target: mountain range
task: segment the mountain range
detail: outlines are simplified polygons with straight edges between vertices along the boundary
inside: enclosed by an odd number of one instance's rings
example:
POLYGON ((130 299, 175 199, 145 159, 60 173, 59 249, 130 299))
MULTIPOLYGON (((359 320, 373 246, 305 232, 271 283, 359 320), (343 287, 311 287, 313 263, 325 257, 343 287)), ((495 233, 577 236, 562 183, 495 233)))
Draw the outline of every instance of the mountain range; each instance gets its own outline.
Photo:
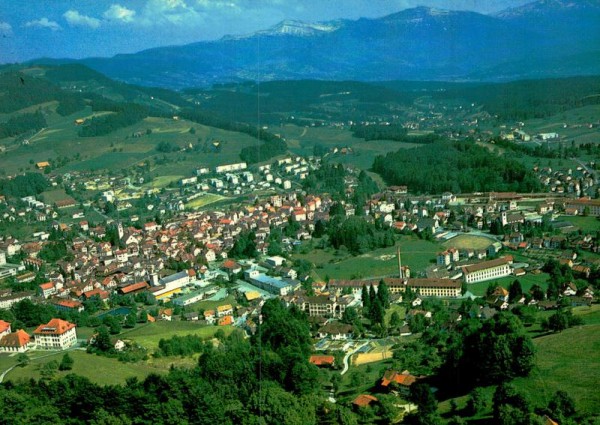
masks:
POLYGON ((600 0, 540 0, 523 6, 506 10, 494 15, 484 15, 473 12, 442 10, 424 7, 409 9, 377 19, 340 20, 331 22, 311 23, 284 21, 272 28, 243 36, 228 36, 216 41, 206 41, 186 45, 155 48, 132 54, 122 54, 109 58, 87 58, 80 62, 112 78, 140 85, 175 88, 196 87, 228 82, 305 79, 376 81, 399 80, 493 81, 600 74, 600 0))

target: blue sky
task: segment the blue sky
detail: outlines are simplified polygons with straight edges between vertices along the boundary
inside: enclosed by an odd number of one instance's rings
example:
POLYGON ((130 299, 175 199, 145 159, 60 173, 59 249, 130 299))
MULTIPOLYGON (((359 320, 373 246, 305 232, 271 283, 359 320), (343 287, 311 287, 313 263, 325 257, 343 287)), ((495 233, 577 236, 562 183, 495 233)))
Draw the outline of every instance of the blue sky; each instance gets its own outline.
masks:
POLYGON ((204 40, 213 40, 228 34, 245 34, 268 28, 285 19, 291 19, 312 22, 340 19, 375 18, 419 5, 456 10, 470 10, 482 13, 490 13, 527 3, 532 0, 106 0, 0 0, 0 63, 17 62, 39 57, 76 58, 95 56, 112 56, 119 53, 128 53, 159 46, 184 44, 204 40))

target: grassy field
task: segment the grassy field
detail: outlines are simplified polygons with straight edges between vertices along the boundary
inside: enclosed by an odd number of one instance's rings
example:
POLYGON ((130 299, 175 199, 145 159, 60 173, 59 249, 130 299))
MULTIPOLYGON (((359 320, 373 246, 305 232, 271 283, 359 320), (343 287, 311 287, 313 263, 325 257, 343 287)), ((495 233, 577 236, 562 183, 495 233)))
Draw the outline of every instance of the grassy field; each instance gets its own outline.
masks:
POLYGON ((196 335, 202 338, 211 338, 220 329, 224 331, 226 335, 230 334, 234 328, 230 326, 224 326, 220 327, 214 326, 204 326, 194 322, 174 321, 172 322, 161 322, 149 323, 143 326, 138 327, 132 330, 121 333, 119 337, 125 339, 130 339, 146 348, 151 352, 155 350, 158 346, 160 339, 167 339, 173 336, 196 335))
POLYGON ((390 308, 386 310, 385 319, 385 323, 389 324, 390 319, 393 313, 397 312, 400 317, 400 319, 404 320, 406 315, 406 308, 395 304, 390 306, 390 308))
POLYGON ((479 250, 484 249, 491 245, 495 240, 483 236, 469 235, 460 235, 449 240, 443 243, 443 247, 449 248, 454 247, 460 249, 470 249, 479 250))
POLYGON ((289 124, 282 127, 276 131, 273 128, 272 131, 281 133, 286 139, 290 150, 299 155, 312 155, 315 144, 323 146, 330 149, 336 147, 340 148, 345 147, 351 147, 355 153, 347 155, 335 155, 330 157, 333 161, 356 166, 362 169, 370 169, 373 163, 374 158, 378 155, 384 155, 389 152, 394 152, 400 149, 406 149, 420 146, 415 144, 400 143, 393 141, 386 140, 365 142, 363 139, 355 138, 350 130, 326 127, 302 127, 289 124))
POLYGON ((597 389, 598 381, 600 374, 600 358, 598 354, 600 347, 600 325, 596 324, 566 330, 558 334, 554 334, 533 339, 537 350, 535 369, 528 378, 520 378, 514 381, 515 386, 522 392, 538 407, 546 406, 551 396, 558 390, 566 391, 576 402, 577 411, 598 414, 598 406, 600 406, 600 393, 597 389))
POLYGON ((528 120, 525 126, 527 132, 531 134, 552 132, 556 132, 560 135, 574 140, 578 143, 586 143, 597 138, 593 136, 597 134, 596 129, 590 129, 586 124, 596 121, 600 113, 600 105, 589 105, 569 110, 550 117, 528 120), (565 123, 568 127, 564 128, 565 123))
POLYGON ((210 204, 226 199, 226 198, 220 195, 208 193, 195 199, 189 202, 185 205, 186 209, 196 209, 201 208, 210 204))
MULTIPOLYGON (((73 350, 68 353, 74 360, 74 365, 72 371, 57 372, 57 377, 65 376, 69 373, 74 373, 87 378, 96 383, 104 385, 124 384, 127 378, 136 377, 139 379, 143 379, 151 373, 166 373, 169 367, 157 367, 147 363, 126 363, 120 362, 116 359, 89 354, 82 350, 73 350)), ((29 378, 40 379, 40 366, 53 360, 60 362, 64 353, 60 352, 41 358, 36 358, 41 352, 33 353, 31 362, 26 367, 17 367, 7 374, 5 380, 31 379, 29 378)))
POLYGON ((514 276, 510 276, 499 279, 476 283, 467 285, 467 289, 475 295, 480 296, 484 296, 490 282, 508 289, 509 285, 514 281, 518 279, 521 284, 523 292, 528 292, 531 288, 533 286, 537 284, 541 286, 543 290, 546 290, 549 277, 549 275, 545 273, 538 274, 527 274, 523 276, 516 277, 514 276))
POLYGON ((11 161, 1 159, 0 166, 6 173, 14 173, 20 169, 34 170, 33 162, 49 160, 53 164, 57 158, 71 158, 70 163, 57 170, 64 172, 72 170, 96 170, 100 169, 117 170, 129 167, 149 159, 166 158, 166 162, 160 165, 155 165, 152 171, 155 176, 191 174, 194 169, 201 166, 213 166, 239 161, 239 152, 244 147, 258 144, 257 140, 245 134, 227 131, 205 126, 182 120, 177 121, 166 118, 149 117, 136 124, 100 137, 81 138, 77 134, 79 127, 74 124, 75 119, 84 117, 91 118, 93 114, 90 107, 67 117, 62 117, 54 112, 58 103, 52 102, 43 106, 49 126, 30 139, 29 145, 16 144, 10 139, 4 139, 2 143, 6 148, 11 161), (158 143, 164 141, 185 148, 191 146, 203 146, 204 142, 211 142, 219 139, 222 149, 221 153, 203 153, 199 150, 164 154, 155 150, 158 143), (131 136, 137 132, 143 132, 143 137, 134 138, 131 136), (151 130, 151 134, 146 134, 146 130, 151 130), (194 132, 189 131, 194 127, 194 132))
POLYGON ((205 300, 186 306, 186 311, 213 310, 217 308, 218 306, 222 305, 231 304, 234 308, 237 304, 234 295, 229 295, 222 300, 216 301, 205 300))
POLYGON ((594 232, 600 230, 600 221, 596 217, 590 216, 586 217, 582 216, 560 216, 557 221, 565 222, 569 222, 580 229, 585 232, 594 232))
POLYGON ((370 364, 351 367, 347 373, 342 376, 339 393, 342 399, 346 398, 350 400, 359 394, 367 391, 375 386, 378 380, 382 377, 384 372, 391 366, 392 361, 390 360, 370 364))
MULTIPOLYGON (((295 254, 293 258, 301 258, 313 262, 316 266, 315 272, 322 280, 326 276, 337 279, 364 278, 397 275, 398 271, 398 263, 396 257, 396 247, 389 247, 375 250, 365 254, 357 256, 336 257, 332 251, 316 250, 307 254, 295 254)), ((397 243, 402 253, 402 264, 410 267, 413 274, 424 269, 434 261, 436 254, 441 248, 441 244, 423 240, 410 236, 403 236, 397 243)))

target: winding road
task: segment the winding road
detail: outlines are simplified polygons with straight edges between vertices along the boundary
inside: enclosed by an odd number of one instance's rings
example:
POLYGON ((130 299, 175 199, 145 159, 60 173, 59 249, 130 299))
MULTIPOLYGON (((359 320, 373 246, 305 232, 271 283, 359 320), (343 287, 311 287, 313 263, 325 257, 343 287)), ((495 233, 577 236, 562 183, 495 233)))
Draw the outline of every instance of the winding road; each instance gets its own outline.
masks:
POLYGON ((340 374, 343 375, 348 371, 349 367, 349 358, 370 342, 370 340, 367 340, 353 350, 348 352, 344 357, 343 361, 344 365, 344 367, 340 374))

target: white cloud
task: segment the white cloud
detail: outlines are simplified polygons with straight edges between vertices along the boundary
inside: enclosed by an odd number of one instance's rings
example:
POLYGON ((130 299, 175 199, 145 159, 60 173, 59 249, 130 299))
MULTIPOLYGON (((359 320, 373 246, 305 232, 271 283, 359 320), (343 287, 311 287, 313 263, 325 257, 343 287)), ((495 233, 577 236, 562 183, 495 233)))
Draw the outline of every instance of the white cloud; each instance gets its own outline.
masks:
POLYGON ((45 17, 42 17, 41 19, 29 21, 25 23, 25 27, 44 28, 50 29, 50 30, 54 31, 61 30, 62 28, 56 21, 52 21, 45 17))
POLYGON ((86 26, 95 29, 100 26, 100 20, 92 17, 80 14, 77 10, 69 10, 62 15, 68 23, 73 26, 86 26))
POLYGON ((12 26, 8 23, 4 22, 0 22, 0 35, 8 35, 12 34, 12 26))
POLYGON ((192 7, 188 6, 184 0, 149 0, 146 4, 143 13, 143 23, 147 25, 162 24, 169 24, 177 26, 198 24, 202 20, 202 16, 192 7))
POLYGON ((118 4, 112 4, 103 14, 104 18, 108 20, 120 21, 126 23, 132 22, 136 14, 135 10, 128 9, 125 7, 118 4))

